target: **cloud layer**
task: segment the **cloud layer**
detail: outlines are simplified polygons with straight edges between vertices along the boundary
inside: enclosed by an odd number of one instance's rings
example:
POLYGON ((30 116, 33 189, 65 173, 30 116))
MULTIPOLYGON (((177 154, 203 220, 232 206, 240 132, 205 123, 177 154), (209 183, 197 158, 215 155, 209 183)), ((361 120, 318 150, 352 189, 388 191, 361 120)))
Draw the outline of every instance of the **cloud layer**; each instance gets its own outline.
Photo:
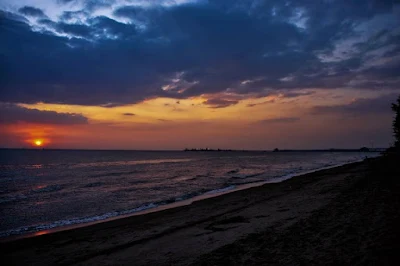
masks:
POLYGON ((360 98, 356 99, 351 102, 346 104, 334 105, 325 105, 315 106, 311 109, 311 113, 319 115, 330 114, 358 115, 373 114, 388 114, 392 113, 391 105, 396 97, 398 97, 398 94, 390 94, 375 98, 370 99, 360 98))
POLYGON ((321 1, 317 4, 306 0, 286 1, 126 1, 119 0, 109 1, 50 0, 41 2, 24 0, 20 5, 5 1, 0 2, 0 33, 3 37, 0 46, 1 73, 0 82, 0 102, 29 103, 41 102, 89 105, 116 106, 139 102, 149 98, 166 97, 181 99, 208 94, 205 104, 215 108, 221 108, 237 104, 241 99, 259 97, 286 90, 288 97, 297 97, 302 89, 357 88, 361 89, 400 90, 400 6, 390 1, 321 1), (228 98, 220 97, 229 94, 228 98))
POLYGON ((52 111, 42 111, 35 109, 29 109, 12 104, 0 104, 0 124, 11 124, 21 122, 40 124, 65 125, 88 124, 88 119, 80 114, 68 113, 60 113, 52 111))

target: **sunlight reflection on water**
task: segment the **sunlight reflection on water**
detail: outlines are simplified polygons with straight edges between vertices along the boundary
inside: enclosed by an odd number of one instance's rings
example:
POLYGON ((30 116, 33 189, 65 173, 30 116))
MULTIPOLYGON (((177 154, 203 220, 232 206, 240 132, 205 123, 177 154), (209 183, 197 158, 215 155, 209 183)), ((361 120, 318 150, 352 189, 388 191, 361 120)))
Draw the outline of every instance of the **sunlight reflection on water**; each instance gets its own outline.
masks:
POLYGON ((191 159, 155 159, 151 160, 144 160, 124 161, 103 162, 102 162, 80 163, 73 166, 70 168, 90 167, 95 167, 114 166, 127 166, 131 165, 148 164, 154 164, 169 163, 188 162, 193 160, 191 159))

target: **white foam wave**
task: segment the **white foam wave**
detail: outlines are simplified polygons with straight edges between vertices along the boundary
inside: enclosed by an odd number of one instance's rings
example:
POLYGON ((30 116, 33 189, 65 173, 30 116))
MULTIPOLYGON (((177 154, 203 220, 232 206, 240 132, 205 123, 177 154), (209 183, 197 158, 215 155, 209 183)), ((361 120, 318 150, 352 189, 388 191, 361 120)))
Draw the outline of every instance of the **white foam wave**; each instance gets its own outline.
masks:
POLYGON ((209 191, 204 193, 203 195, 207 195, 214 194, 222 193, 232 190, 236 188, 236 186, 232 185, 230 185, 230 186, 222 188, 209 191))
POLYGON ((61 220, 53 222, 49 224, 43 224, 32 226, 27 226, 0 232, 0 237, 5 237, 9 236, 25 234, 52 229, 60 227, 63 227, 80 224, 91 223, 100 221, 112 218, 123 215, 126 215, 138 212, 157 207, 156 203, 151 203, 132 209, 128 210, 120 211, 109 212, 104 214, 95 216, 80 218, 74 218, 65 220, 61 220))

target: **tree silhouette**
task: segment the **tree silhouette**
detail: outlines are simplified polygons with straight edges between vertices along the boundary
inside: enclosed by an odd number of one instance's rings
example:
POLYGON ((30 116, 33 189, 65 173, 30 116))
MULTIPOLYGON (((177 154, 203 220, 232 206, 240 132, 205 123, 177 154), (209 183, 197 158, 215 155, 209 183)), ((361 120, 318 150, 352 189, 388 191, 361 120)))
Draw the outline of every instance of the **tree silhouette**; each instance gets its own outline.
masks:
POLYGON ((393 103, 392 105, 392 109, 395 113, 395 117, 393 121, 393 129, 395 140, 395 148, 400 149, 400 94, 397 100, 397 103, 393 103))

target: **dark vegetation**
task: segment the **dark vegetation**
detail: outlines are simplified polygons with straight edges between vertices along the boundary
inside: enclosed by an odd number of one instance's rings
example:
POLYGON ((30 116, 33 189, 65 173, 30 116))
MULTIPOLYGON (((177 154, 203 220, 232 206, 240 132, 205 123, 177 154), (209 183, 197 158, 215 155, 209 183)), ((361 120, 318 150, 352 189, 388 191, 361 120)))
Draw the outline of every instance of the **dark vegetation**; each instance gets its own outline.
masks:
POLYGON ((395 113, 395 115, 392 126, 393 126, 393 131, 395 139, 394 147, 398 150, 400 149, 400 94, 397 100, 397 103, 393 103, 392 105, 392 109, 395 113))
POLYGON ((394 138, 394 142, 393 146, 387 149, 383 154, 387 156, 390 155, 397 154, 397 156, 399 155, 400 151, 400 94, 395 104, 394 102, 391 107, 394 112, 394 118, 392 124, 393 134, 394 138))
MULTIPOLYGON (((281 150, 277 148, 276 147, 272 152, 380 152, 386 150, 383 148, 373 148, 363 147, 359 149, 338 149, 334 148, 328 149, 313 149, 303 150, 299 149, 297 150, 287 149, 283 149, 281 150)), ((270 152, 269 150, 244 150, 224 149, 220 149, 200 148, 196 148, 188 149, 190 148, 186 148, 182 151, 189 152, 270 152)))

